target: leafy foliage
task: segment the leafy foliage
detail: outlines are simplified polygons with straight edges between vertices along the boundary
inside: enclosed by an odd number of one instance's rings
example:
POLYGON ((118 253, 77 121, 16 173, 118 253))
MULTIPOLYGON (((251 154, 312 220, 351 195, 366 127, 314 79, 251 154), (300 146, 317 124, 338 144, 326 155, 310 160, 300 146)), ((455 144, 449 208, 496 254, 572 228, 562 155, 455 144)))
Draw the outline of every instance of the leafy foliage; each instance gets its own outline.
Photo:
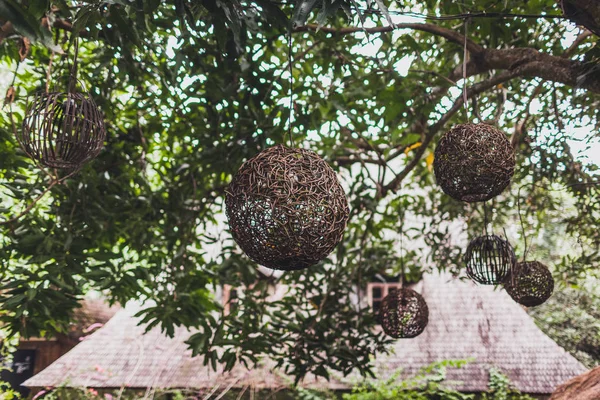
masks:
MULTIPOLYGON (((449 388, 453 382, 446 381, 446 373, 448 368, 461 368, 469 361, 448 360, 435 363, 422 369, 416 376, 408 380, 399 380, 400 370, 386 381, 366 381, 356 385, 351 393, 339 394, 326 391, 298 387, 293 390, 284 391, 280 393, 264 391, 265 395, 275 399, 320 400, 341 398, 345 400, 471 400, 477 399, 488 400, 534 400, 530 396, 522 394, 513 388, 508 378, 498 370, 494 368, 490 369, 489 390, 479 396, 475 394, 464 394, 449 388)), ((98 391, 94 389, 84 388, 79 389, 60 387, 46 393, 43 398, 47 400, 62 399, 69 399, 108 400, 118 395, 118 391, 98 391)), ((204 393, 182 390, 156 391, 152 393, 142 393, 129 389, 119 394, 120 398, 127 400, 133 400, 151 398, 159 400, 164 398, 185 399, 191 399, 212 398, 204 393)), ((244 391, 226 389, 221 392, 216 392, 215 397, 227 399, 253 398, 251 394, 244 391)))
POLYGON ((425 368, 413 378, 405 381, 398 382, 400 371, 385 381, 381 381, 369 382, 355 388, 351 394, 344 394, 343 400, 385 400, 390 399, 413 400, 425 400, 433 398, 444 400, 465 400, 474 399, 476 395, 463 394, 454 390, 444 387, 447 367, 459 368, 465 365, 466 361, 442 361, 431 365, 425 368))
POLYGON ((557 292, 547 303, 530 311, 538 326, 562 347, 573 355, 590 368, 600 365, 600 327, 598 323, 600 300, 595 289, 595 280, 592 280, 580 288, 566 288, 557 292))
POLYGON ((534 400, 531 396, 520 393, 519 391, 513 388, 508 377, 499 370, 495 368, 491 368, 490 371, 489 386, 490 390, 483 395, 483 400, 534 400))
MULTIPOLYGON (((102 291, 111 301, 124 304, 132 298, 148 301, 140 315, 147 327, 158 326, 170 335, 178 325, 198 329, 188 344, 207 364, 252 365, 266 355, 298 380, 310 372, 327 377, 330 371, 371 373, 370 356, 385 349, 389 339, 371 329, 377 324, 360 291, 375 274, 399 275, 403 265, 411 280, 430 270, 461 271, 460 255, 466 238, 482 231, 485 216, 481 207, 448 200, 436 187, 432 171, 433 143, 452 124, 470 119, 493 122, 510 135, 519 155, 513 187, 493 202, 492 225, 520 244, 516 206, 522 204, 526 233, 539 255, 552 248, 555 271, 564 282, 596 272, 600 263, 598 167, 580 162, 569 145, 574 126, 590 127, 584 142, 598 140, 597 93, 525 75, 483 88, 466 110, 452 106, 460 97, 463 44, 431 31, 407 30, 366 34, 359 28, 386 24, 378 11, 346 16, 339 9, 374 10, 370 1, 300 1, 293 4, 271 0, 139 1, 1 1, 0 60, 4 70, 17 70, 16 99, 0 113, 0 222, 0 299, 4 328, 9 335, 46 336, 65 331, 72 311, 87 291, 102 291), (351 204, 351 219, 342 243, 328 260, 310 270, 268 277, 239 252, 225 229, 222 200, 226 186, 241 163, 266 147, 287 141, 290 89, 294 100, 293 143, 316 150, 340 173, 351 204), (11 131, 21 122, 27 94, 46 88, 65 90, 76 38, 79 42, 79 78, 105 113, 108 136, 104 152, 77 175, 56 186, 20 219, 13 219, 49 186, 51 177, 37 169, 18 147, 11 131), (215 293, 223 284, 242 289, 237 309, 227 314, 215 293), (292 33, 292 86, 288 74, 289 30, 294 17, 297 23, 316 21, 322 27, 298 26, 292 33), (556 228, 578 247, 557 246, 543 236, 556 228), (290 288, 283 299, 271 302, 267 285, 271 280, 290 288), (30 49, 24 44, 23 34, 35 43, 30 49), (400 251, 399 231, 403 231, 405 248, 400 251), (353 24, 358 31, 334 31, 353 24)), ((469 21, 469 39, 486 48, 532 48, 548 54, 563 55, 572 41, 573 25, 559 20, 514 18, 504 19, 479 18, 469 21)), ((555 1, 431 0, 423 2, 381 0, 378 7, 444 15, 470 12, 561 13, 555 1)), ((590 37, 582 37, 566 56, 582 61, 594 46, 590 37)), ((465 31, 460 20, 441 20, 432 25, 456 33, 465 31)), ((468 77, 468 86, 482 87, 497 70, 468 77)), ((5 72, 2 80, 6 87, 13 77, 5 72)))
MULTIPOLYGON (((385 381, 370 382, 354 388, 352 393, 343 395, 343 400, 385 400, 389 399, 410 400, 467 400, 479 398, 474 394, 466 394, 450 389, 452 382, 445 381, 447 368, 461 368, 469 361, 454 361, 450 360, 436 363, 424 368, 415 377, 408 380, 398 381, 398 373, 385 381)), ((489 391, 482 395, 484 400, 534 400, 530 396, 524 395, 513 389, 508 378, 493 367, 490 371, 489 391)))

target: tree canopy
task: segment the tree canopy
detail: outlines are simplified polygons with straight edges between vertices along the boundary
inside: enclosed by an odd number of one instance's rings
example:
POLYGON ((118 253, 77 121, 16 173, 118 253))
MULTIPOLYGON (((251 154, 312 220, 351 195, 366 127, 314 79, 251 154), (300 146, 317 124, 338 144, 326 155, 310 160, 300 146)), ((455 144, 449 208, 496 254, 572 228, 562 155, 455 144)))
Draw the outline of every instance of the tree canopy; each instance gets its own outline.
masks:
POLYGON ((522 257, 526 238, 533 255, 551 266, 560 287, 575 285, 600 267, 598 166, 583 159, 571 148, 572 139, 590 143, 598 140, 600 77, 596 36, 569 19, 594 27, 595 9, 574 15, 592 2, 565 0, 568 19, 556 0, 423 0, 347 0, 266 0, 140 1, 0 0, 0 49, 3 83, 9 93, 0 117, 0 214, 1 318, 8 335, 52 335, 65 330, 72 310, 88 291, 102 291, 111 301, 148 300, 142 314, 149 327, 159 325, 168 335, 178 326, 198 328, 188 344, 210 364, 253 364, 266 355, 299 380, 308 373, 327 376, 329 371, 370 373, 370 356, 384 349, 389 340, 375 329, 376 320, 359 292, 376 274, 398 276, 403 264, 411 280, 432 269, 460 273, 462 251, 468 237, 482 233, 486 218, 494 231, 508 235, 522 257), (225 227, 224 194, 229 180, 243 162, 269 146, 290 142, 317 151, 338 173, 350 201, 350 221, 343 240, 329 259, 307 270, 267 276, 239 251, 225 227), (104 151, 77 174, 56 184, 60 171, 41 171, 20 149, 13 135, 22 120, 27 96, 39 90, 66 90, 77 42, 79 89, 88 91, 104 113, 108 133, 104 151), (493 123, 509 135, 517 153, 517 167, 511 187, 485 207, 453 201, 436 187, 432 168, 434 144, 453 124, 469 121, 493 123), (242 289, 237 307, 226 313, 214 293, 222 284, 242 289), (268 287, 273 280, 291 285, 284 299, 270 302, 268 287), (292 90, 293 112, 288 107, 292 90))

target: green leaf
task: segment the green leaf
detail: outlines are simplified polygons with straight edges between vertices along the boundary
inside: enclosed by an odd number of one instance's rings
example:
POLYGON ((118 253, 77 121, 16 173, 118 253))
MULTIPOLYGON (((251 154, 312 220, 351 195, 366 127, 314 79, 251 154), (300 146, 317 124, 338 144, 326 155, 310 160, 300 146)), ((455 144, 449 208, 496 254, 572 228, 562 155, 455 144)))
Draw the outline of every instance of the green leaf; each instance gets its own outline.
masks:
POLYGON ((120 7, 116 6, 110 6, 110 18, 117 26, 122 35, 135 44, 138 48, 142 48, 142 43, 139 35, 136 29, 134 24, 132 24, 124 10, 120 7))
POLYGON ((294 12, 292 19, 292 25, 294 28, 296 27, 305 25, 309 15, 312 10, 316 4, 317 0, 297 0, 294 12))
POLYGON ((23 9, 20 4, 19 4, 13 0, 0 0, 0 16, 5 19, 11 22, 16 32, 27 37, 33 41, 37 41, 41 38, 40 23, 34 16, 23 9))
POLYGON ((40 21, 32 14, 23 9, 20 4, 19 4, 13 0, 0 0, 0 15, 11 22, 16 32, 28 38, 34 42, 40 42, 50 49, 60 54, 63 54, 63 50, 53 42, 52 36, 49 30, 41 26, 40 21))
POLYGON ((29 3, 28 11, 34 18, 38 19, 38 20, 42 18, 49 9, 50 4, 50 0, 30 0, 29 3))
POLYGON ((388 9, 383 0, 375 0, 380 10, 385 17, 388 22, 392 27, 394 24, 391 17, 388 9))

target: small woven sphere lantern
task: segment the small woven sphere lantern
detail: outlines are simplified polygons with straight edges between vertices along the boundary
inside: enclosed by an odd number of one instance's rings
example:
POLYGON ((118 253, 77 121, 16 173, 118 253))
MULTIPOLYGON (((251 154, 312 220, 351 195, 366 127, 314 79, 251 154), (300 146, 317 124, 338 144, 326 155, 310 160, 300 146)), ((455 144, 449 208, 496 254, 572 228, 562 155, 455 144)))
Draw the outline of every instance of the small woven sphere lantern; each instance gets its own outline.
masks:
POLYGON ((485 124, 473 124, 469 123, 455 126, 442 137, 435 151, 434 164, 434 170, 437 182, 445 193, 457 200, 468 202, 477 202, 486 201, 500 194, 509 184, 514 173, 515 159, 513 148, 506 135, 495 127, 485 124))
POLYGON ((487 285, 497 285, 503 282, 512 269, 516 261, 514 251, 509 242, 495 235, 485 235, 473 239, 469 244, 466 251, 465 258, 467 275, 476 282, 487 285))
POLYGON ((528 307, 534 307, 542 304, 549 299, 553 292, 554 288, 554 280, 547 266, 536 261, 524 262, 517 263, 515 267, 505 280, 504 287, 507 292, 516 302, 528 307))
POLYGON ((405 288, 393 290, 383 299, 380 307, 379 316, 380 322, 385 333, 390 336, 396 338, 413 338, 421 334, 425 329, 428 323, 429 313, 427 304, 422 296, 418 293, 411 289, 405 288))
POLYGON ((54 92, 48 93, 42 92, 35 95, 32 101, 28 104, 21 132, 17 134, 17 138, 23 149, 32 159, 47 167, 74 170, 79 168, 88 161, 96 157, 102 148, 106 135, 103 119, 100 111, 90 96, 84 94, 71 92, 54 92))
POLYGON ((325 161, 312 151, 278 145, 265 150, 243 164, 233 179, 226 193, 226 212, 233 238, 245 253, 258 264, 277 270, 300 270, 318 263, 330 254, 342 238, 349 215, 349 209, 346 195, 333 170, 325 161))

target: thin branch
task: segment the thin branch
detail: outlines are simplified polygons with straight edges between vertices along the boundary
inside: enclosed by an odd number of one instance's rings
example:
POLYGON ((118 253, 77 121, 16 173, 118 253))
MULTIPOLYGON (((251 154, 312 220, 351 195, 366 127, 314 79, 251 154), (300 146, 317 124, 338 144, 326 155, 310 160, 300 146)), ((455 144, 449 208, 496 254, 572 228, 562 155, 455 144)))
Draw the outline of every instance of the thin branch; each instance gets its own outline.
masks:
MULTIPOLYGON (((446 81, 452 85, 452 86, 456 86, 457 84, 456 80, 451 79, 451 77, 447 77, 435 71, 419 70, 409 69, 409 71, 407 72, 426 74, 433 75, 438 77, 446 81)), ((468 70, 468 65, 467 68, 468 70)))
MULTIPOLYGON (((369 28, 348 27, 344 28, 340 28, 320 27, 315 24, 309 24, 295 28, 295 32, 320 31, 337 35, 344 35, 358 32, 373 33, 381 33, 390 32, 399 29, 409 29, 418 30, 434 34, 434 35, 443 37, 455 43, 463 45, 465 41, 465 37, 453 30, 426 23, 400 23, 390 26, 384 26, 369 28)), ((467 46, 468 51, 474 53, 480 53, 484 51, 483 47, 473 41, 468 39, 467 46)))
POLYGON ((292 65, 303 59, 304 57, 318 45, 322 43, 319 41, 315 41, 313 44, 303 51, 297 54, 292 59, 288 59, 285 65, 281 69, 277 78, 273 79, 265 92, 265 96, 263 97, 262 102, 264 102, 270 95, 272 90, 275 83, 276 82, 281 80, 284 73, 289 70, 290 65, 292 65))
MULTIPOLYGON (((505 51, 513 50, 523 54, 528 59, 532 61, 516 66, 508 67, 508 71, 501 73, 490 79, 474 85, 468 90, 467 97, 470 98, 491 88, 499 84, 521 76, 527 76, 534 66, 539 67, 545 62, 551 63, 554 60, 561 60, 561 62, 573 62, 566 59, 586 38, 590 36, 588 33, 583 33, 575 40, 574 44, 559 57, 543 54, 534 49, 510 49, 505 51)), ((390 191, 395 192, 398 188, 405 177, 416 167, 427 148, 437 133, 463 105, 464 100, 461 96, 455 102, 453 106, 435 124, 428 128, 427 132, 421 146, 415 152, 413 158, 395 178, 382 188, 382 196, 384 196, 390 191)), ((533 97, 537 96, 543 86, 542 82, 534 93, 533 97)), ((499 52, 504 50, 493 50, 499 52)), ((486 49, 485 53, 490 52, 486 49)))
POLYGON ((55 180, 35 199, 32 201, 28 207, 16 216, 8 220, 0 222, 0 226, 11 224, 19 220, 19 219, 30 211, 58 182, 59 181, 55 180))
MULTIPOLYGON (((45 190, 35 199, 20 213, 14 217, 8 220, 0 222, 0 226, 11 224, 17 221, 22 217, 31 211, 36 204, 49 192, 50 192, 53 187, 61 183, 72 176, 79 172, 80 169, 76 169, 67 175, 61 178, 54 178, 45 190)), ((48 172, 44 170, 44 172, 48 172)))
MULTIPOLYGON (((386 195, 389 191, 395 192, 399 187, 404 178, 413 170, 420 161, 427 148, 437 133, 452 117, 463 106, 464 102, 462 94, 455 101, 452 107, 434 124, 429 127, 420 147, 416 149, 413 158, 395 178, 382 188, 382 197, 386 195)), ((490 88, 514 78, 518 76, 514 71, 510 73, 506 72, 497 75, 488 80, 475 84, 467 90, 467 98, 471 98, 476 95, 490 88)))
MULTIPOLYGON (((581 78, 587 72, 586 65, 577 60, 571 60, 565 57, 577 48, 590 34, 586 33, 579 36, 567 53, 560 56, 551 55, 532 48, 487 49, 471 40, 466 40, 467 48, 475 59, 466 65, 467 76, 497 70, 517 71, 520 76, 533 78, 537 77, 547 81, 562 83, 568 86, 585 89, 591 92, 600 93, 600 79, 590 77, 582 82, 581 78)), ((370 28, 361 28, 353 27, 339 28, 321 27, 311 24, 296 28, 296 32, 321 31, 336 35, 344 35, 358 32, 377 33, 391 32, 397 29, 412 29, 426 32, 443 37, 450 41, 462 46, 465 42, 465 36, 453 30, 426 23, 399 23, 392 26, 386 26, 370 28)), ((455 70, 452 77, 457 75, 455 70)))
POLYGON ((525 128, 531 116, 530 112, 530 108, 533 101, 541 92, 543 88, 543 82, 537 85, 537 86, 529 98, 528 102, 525 106, 525 116, 518 121, 515 126, 514 133, 511 139, 512 146, 516 149, 525 133, 525 128))
POLYGON ((366 159, 362 158, 358 155, 352 155, 348 156, 338 156, 333 158, 334 161, 338 163, 338 165, 348 165, 353 164, 357 162, 377 165, 382 166, 386 166, 387 163, 383 162, 379 159, 375 159, 371 158, 366 159))
POLYGON ((564 52, 563 57, 565 58, 570 57, 587 38, 593 36, 593 35, 590 31, 586 30, 578 36, 570 47, 564 52))

